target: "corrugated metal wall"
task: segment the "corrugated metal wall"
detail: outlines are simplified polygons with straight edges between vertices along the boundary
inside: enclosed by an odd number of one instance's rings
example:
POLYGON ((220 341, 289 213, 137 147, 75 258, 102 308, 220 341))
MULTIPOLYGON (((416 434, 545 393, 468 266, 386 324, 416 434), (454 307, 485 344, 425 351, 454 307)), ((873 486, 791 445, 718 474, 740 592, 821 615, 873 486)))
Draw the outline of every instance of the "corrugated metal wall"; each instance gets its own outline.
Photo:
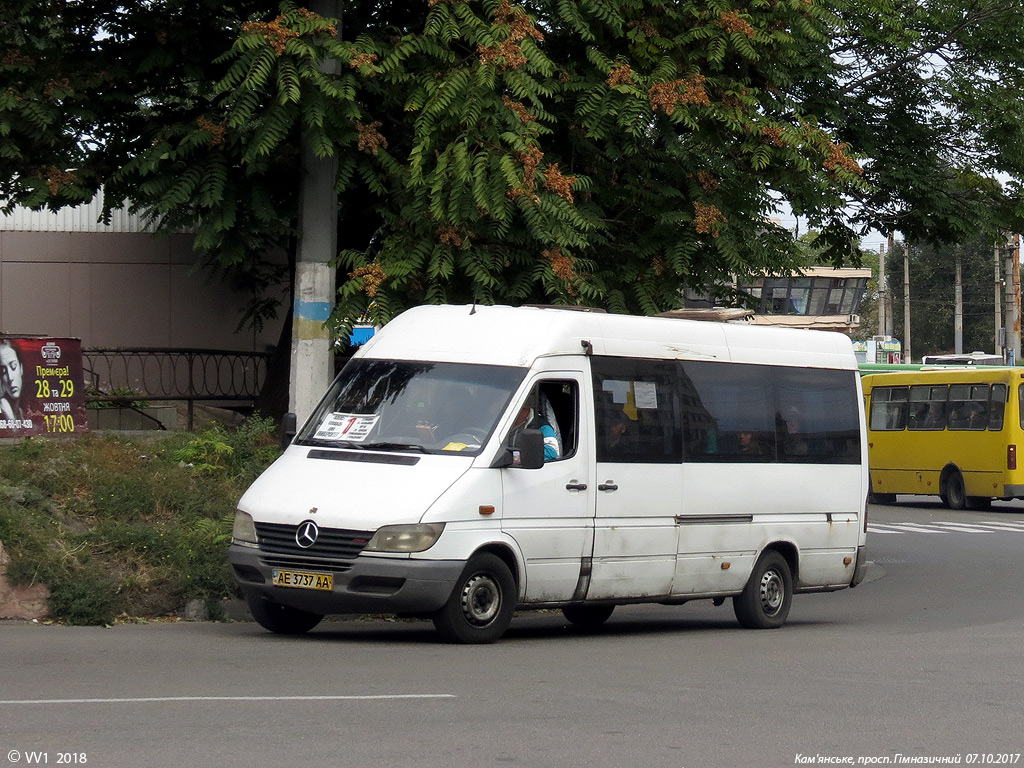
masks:
POLYGON ((0 215, 0 231, 49 232, 101 232, 138 233, 148 231, 141 217, 129 214, 124 210, 113 211, 110 225, 104 225, 98 221, 102 211, 102 193, 87 204, 74 207, 67 207, 55 212, 46 210, 34 211, 24 208, 16 208, 11 215, 0 215))

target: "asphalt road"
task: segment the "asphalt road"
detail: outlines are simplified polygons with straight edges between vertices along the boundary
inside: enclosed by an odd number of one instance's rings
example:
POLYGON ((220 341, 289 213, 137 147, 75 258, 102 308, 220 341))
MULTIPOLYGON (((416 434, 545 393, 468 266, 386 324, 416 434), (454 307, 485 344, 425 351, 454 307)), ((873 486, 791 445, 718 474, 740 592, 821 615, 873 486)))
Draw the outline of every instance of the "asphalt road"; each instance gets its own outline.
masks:
POLYGON ((428 622, 328 621, 303 638, 276 638, 252 623, 127 625, 106 629, 0 622, 0 765, 86 765, 104 768, 155 766, 329 766, 446 768, 450 766, 644 766, 674 768, 785 766, 849 759, 851 764, 931 764, 920 759, 958 759, 960 765, 1024 764, 1024 510, 1024 504, 996 504, 991 512, 952 512, 930 501, 900 497, 917 503, 871 508, 869 580, 856 589, 833 594, 796 596, 788 624, 777 632, 738 629, 729 604, 716 609, 709 603, 619 608, 600 633, 586 634, 568 626, 557 612, 523 613, 495 646, 462 647, 438 643, 428 622))

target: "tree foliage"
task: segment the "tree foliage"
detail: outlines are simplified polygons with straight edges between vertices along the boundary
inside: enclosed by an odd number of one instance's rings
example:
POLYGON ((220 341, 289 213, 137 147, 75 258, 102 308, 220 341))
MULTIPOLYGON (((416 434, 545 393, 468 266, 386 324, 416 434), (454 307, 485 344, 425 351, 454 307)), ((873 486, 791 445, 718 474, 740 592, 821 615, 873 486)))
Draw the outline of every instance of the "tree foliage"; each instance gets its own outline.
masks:
MULTIPOLYGON (((994 249, 986 237, 978 236, 969 242, 952 245, 911 244, 909 257, 911 341, 914 358, 919 361, 922 355, 952 353, 955 346, 955 278, 957 261, 961 262, 963 307, 963 351, 992 350, 994 345, 994 249)), ((903 286, 905 243, 899 241, 886 257, 886 267, 893 312, 895 335, 902 340, 904 325, 903 286)))
POLYGON ((0 97, 0 191, 9 203, 53 207, 84 199, 103 183, 108 207, 126 203, 155 217, 163 227, 193 227, 200 251, 238 273, 259 276, 267 246, 290 246, 296 231, 300 142, 338 163, 339 294, 335 320, 340 327, 364 313, 381 322, 411 304, 448 301, 588 304, 648 314, 677 306, 682 286, 703 287, 737 273, 784 271, 801 264, 800 249, 789 233, 764 222, 781 199, 812 221, 824 254, 836 264, 857 259, 857 226, 901 229, 941 242, 977 226, 988 231, 1014 222, 1016 200, 991 180, 993 172, 1015 174, 1021 169, 1021 105, 1008 103, 1022 55, 1009 44, 1022 21, 997 0, 979 0, 963 10, 924 1, 908 9, 883 0, 537 0, 516 5, 508 0, 346 0, 339 19, 288 3, 217 3, 206 0, 68 3, 58 13, 41 0, 12 0, 4 5, 0 97), (857 203, 852 222, 842 209, 857 203), (1002 118, 988 112, 1006 104, 1002 118))

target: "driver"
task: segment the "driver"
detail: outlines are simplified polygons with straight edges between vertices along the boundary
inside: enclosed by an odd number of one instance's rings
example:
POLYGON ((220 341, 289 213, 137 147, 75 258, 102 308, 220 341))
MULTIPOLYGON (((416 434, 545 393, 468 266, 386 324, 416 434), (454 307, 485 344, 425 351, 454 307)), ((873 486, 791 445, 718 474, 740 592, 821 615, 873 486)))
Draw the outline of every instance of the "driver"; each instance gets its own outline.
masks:
POLYGON ((513 431, 529 428, 537 429, 542 433, 544 440, 544 458, 545 462, 557 459, 561 456, 561 445, 554 429, 547 420, 535 413, 534 409, 528 404, 524 404, 516 418, 513 427, 513 431))

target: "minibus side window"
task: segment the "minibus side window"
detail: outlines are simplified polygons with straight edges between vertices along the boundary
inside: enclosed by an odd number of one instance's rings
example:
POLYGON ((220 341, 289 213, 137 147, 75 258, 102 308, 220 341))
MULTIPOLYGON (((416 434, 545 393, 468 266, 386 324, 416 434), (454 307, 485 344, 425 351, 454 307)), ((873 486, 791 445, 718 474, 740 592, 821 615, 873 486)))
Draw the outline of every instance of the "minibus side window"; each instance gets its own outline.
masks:
POLYGON ((989 420, 988 429, 994 431, 998 431, 1002 430, 1004 417, 1005 407, 1007 400, 1007 388, 1006 384, 1000 383, 992 384, 989 411, 989 420))
POLYGON ((552 380, 543 382, 536 387, 536 408, 542 419, 554 429, 560 448, 560 453, 556 460, 568 458, 574 455, 577 449, 579 416, 578 411, 578 390, 576 382, 571 380, 552 380))
POLYGON ((847 371, 696 361, 681 363, 684 436, 687 461, 814 463, 844 464, 860 462, 860 420, 855 373, 847 371))
POLYGON ((910 408, 908 425, 910 430, 923 430, 934 431, 946 429, 946 414, 948 395, 948 385, 917 385, 910 387, 910 408))
POLYGON ((684 408, 684 430, 688 461, 776 462, 776 432, 774 383, 771 368, 767 366, 697 361, 684 361, 681 367, 683 392, 686 404, 684 408))
POLYGON ((875 431, 900 431, 906 429, 908 417, 908 403, 909 391, 908 387, 875 387, 871 390, 870 399, 870 430, 875 431))
POLYGON ((961 430, 980 431, 986 430, 989 420, 989 385, 954 384, 949 386, 949 411, 948 428, 955 431, 961 430))
POLYGON ((778 461, 790 463, 860 463, 860 422, 855 373, 844 371, 772 367, 775 386, 774 420, 776 424, 778 461))
POLYGON ((597 461, 627 463, 679 463, 682 459, 682 440, 680 432, 679 401, 676 363, 667 361, 600 357, 593 357, 592 364, 595 397, 597 444, 597 461))

